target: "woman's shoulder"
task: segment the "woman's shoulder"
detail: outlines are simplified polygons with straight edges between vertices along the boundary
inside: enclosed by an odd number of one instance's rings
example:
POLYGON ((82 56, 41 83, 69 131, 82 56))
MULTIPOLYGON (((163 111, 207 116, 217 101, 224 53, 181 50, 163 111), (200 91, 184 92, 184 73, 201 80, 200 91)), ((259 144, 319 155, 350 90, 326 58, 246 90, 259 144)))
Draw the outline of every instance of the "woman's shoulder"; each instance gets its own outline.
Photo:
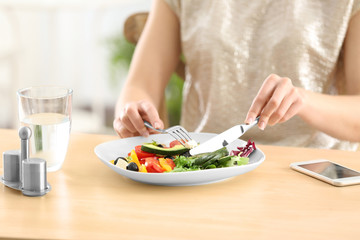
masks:
POLYGON ((352 12, 351 16, 353 16, 359 12, 360 10, 360 0, 354 0, 352 7, 352 12))
POLYGON ((174 13, 179 17, 180 13, 181 5, 181 1, 179 0, 164 0, 169 6, 174 13))

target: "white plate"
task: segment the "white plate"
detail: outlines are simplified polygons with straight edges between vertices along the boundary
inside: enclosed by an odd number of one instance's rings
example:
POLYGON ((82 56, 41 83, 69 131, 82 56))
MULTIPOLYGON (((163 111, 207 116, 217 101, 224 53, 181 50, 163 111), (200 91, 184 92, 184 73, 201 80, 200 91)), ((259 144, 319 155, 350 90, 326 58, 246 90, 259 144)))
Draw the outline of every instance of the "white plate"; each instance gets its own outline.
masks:
MULTIPOLYGON (((168 134, 154 134, 156 135, 151 135, 147 138, 141 137, 134 137, 116 140, 103 143, 95 147, 95 153, 104 164, 121 175, 136 181, 148 184, 171 186, 183 186, 207 184, 220 181, 242 174, 249 172, 259 166, 265 159, 265 155, 259 148, 250 155, 249 164, 240 166, 213 169, 185 172, 163 173, 145 173, 126 170, 111 164, 110 161, 115 159, 120 156, 126 156, 136 146, 153 140, 159 143, 166 144, 168 145, 173 140, 168 134)), ((191 137, 196 141, 201 143, 216 135, 217 134, 205 133, 190 133, 191 137)), ((234 150, 239 146, 245 146, 246 142, 239 139, 228 146, 228 150, 234 150)))

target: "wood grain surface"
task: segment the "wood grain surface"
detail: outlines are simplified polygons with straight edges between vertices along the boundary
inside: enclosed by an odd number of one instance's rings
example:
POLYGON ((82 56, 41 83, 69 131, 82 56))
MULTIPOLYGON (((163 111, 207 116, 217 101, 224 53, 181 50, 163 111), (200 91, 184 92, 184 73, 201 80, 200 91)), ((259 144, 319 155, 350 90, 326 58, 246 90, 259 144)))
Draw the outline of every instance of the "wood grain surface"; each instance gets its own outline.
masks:
MULTIPOLYGON (((290 163, 321 158, 326 158, 360 171, 360 152, 353 152, 258 145, 267 156, 263 164, 253 171, 221 182, 207 185, 182 187, 153 186, 135 182, 116 173, 104 165, 94 154, 94 147, 101 143, 118 139, 114 136, 72 133, 68 153, 62 169, 56 172, 48 173, 48 180, 53 189, 43 197, 26 197, 20 192, 0 184, 0 239, 157 239, 325 239, 357 239, 360 235, 359 221, 360 217, 360 185, 344 187, 335 187, 297 172, 289 168, 290 163)), ((16 130, 0 129, 0 152, 20 148, 20 142, 16 130)), ((1 174, 3 165, 1 160, 1 174)))

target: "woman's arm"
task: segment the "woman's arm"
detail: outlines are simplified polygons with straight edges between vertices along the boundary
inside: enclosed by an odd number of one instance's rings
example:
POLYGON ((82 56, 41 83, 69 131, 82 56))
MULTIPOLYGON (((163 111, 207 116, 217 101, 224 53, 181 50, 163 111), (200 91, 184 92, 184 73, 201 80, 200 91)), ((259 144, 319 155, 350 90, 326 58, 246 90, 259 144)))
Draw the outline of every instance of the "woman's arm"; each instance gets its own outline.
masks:
POLYGON ((113 127, 120 137, 128 137, 141 134, 147 137, 148 131, 144 126, 143 119, 147 120, 158 127, 163 127, 163 123, 159 117, 158 110, 160 107, 166 85, 179 60, 181 50, 180 43, 180 32, 179 21, 175 14, 163 0, 154 0, 148 19, 135 51, 127 79, 116 105, 115 116, 113 127))
POLYGON ((309 124, 322 131, 336 138, 351 141, 360 141, 360 41, 360 13, 357 13, 350 22, 344 44, 344 81, 346 81, 346 95, 335 96, 316 93, 299 88, 293 86, 290 79, 286 78, 282 78, 276 75, 269 76, 264 82, 249 111, 245 122, 250 123, 256 116, 260 115, 259 128, 264 129, 267 124, 272 125, 286 121, 295 115, 299 116, 309 124))
POLYGON ((350 22, 344 44, 344 79, 346 83, 346 95, 338 96, 332 96, 317 94, 310 92, 306 93, 307 97, 306 106, 299 114, 305 121, 322 131, 334 137, 341 139, 352 141, 360 141, 360 13, 357 13, 350 22))

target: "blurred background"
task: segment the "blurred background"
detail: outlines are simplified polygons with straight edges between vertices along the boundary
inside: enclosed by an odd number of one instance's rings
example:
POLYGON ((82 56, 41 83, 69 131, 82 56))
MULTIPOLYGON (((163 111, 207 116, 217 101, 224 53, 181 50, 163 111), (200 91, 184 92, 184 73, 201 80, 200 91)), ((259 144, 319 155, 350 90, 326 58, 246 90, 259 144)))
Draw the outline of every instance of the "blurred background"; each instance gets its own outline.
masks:
MULTIPOLYGON (((90 133, 115 134, 112 128, 115 103, 123 85, 135 46, 124 39, 123 32, 124 21, 131 15, 140 12, 148 12, 151 5, 151 0, 0 0, 0 128, 18 128, 18 124, 16 91, 21 88, 42 85, 59 85, 74 89, 73 104, 73 131, 90 133)), ((180 113, 182 80, 174 74, 166 91, 166 101, 171 125, 178 124, 180 113)))

